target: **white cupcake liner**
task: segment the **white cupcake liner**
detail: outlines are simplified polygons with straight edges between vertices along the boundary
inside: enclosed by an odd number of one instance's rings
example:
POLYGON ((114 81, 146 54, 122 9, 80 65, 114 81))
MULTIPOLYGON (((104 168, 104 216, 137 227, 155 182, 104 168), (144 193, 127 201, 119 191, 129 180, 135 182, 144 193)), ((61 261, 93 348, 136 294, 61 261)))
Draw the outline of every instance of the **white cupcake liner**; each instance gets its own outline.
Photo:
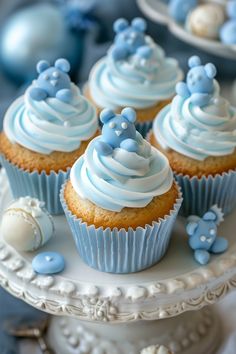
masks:
POLYGON ((66 180, 69 177, 70 169, 67 169, 67 171, 60 171, 57 173, 52 171, 48 175, 44 170, 40 173, 36 171, 30 172, 18 167, 10 162, 2 156, 0 156, 0 160, 2 164, 6 171, 8 178, 11 190, 14 198, 29 196, 37 198, 45 203, 45 207, 50 214, 63 214, 63 210, 60 201, 59 195, 61 186, 66 180))
POLYGON ((186 175, 180 174, 175 174, 175 178, 182 190, 183 196, 183 201, 180 213, 182 216, 197 215, 202 216, 213 205, 217 204, 218 207, 222 208, 223 213, 226 215, 230 213, 236 206, 236 170, 230 170, 229 172, 225 172, 222 174, 218 174, 214 176, 204 176, 200 178, 196 177, 190 177, 186 175))
POLYGON ((152 225, 146 225, 145 228, 139 227, 135 229, 129 228, 128 230, 115 228, 113 229, 101 227, 97 228, 93 225, 88 224, 71 213, 67 206, 64 196, 65 183, 62 187, 60 195, 61 202, 69 225, 79 254, 85 263, 91 267, 103 272, 114 273, 128 273, 137 272, 150 267, 160 261, 167 251, 171 235, 172 229, 182 202, 182 196, 179 188, 179 196, 173 208, 168 215, 157 221, 153 221, 152 225))

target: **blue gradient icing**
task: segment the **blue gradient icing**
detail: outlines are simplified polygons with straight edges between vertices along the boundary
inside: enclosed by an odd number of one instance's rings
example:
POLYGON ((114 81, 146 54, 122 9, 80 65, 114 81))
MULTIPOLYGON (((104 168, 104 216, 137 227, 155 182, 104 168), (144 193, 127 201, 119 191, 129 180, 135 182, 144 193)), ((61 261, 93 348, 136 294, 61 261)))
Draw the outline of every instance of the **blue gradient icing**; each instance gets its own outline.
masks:
POLYGON ((88 146, 84 155, 80 157, 72 167, 70 175, 71 182, 76 192, 81 198, 89 200, 101 208, 117 212, 121 211, 124 207, 137 208, 142 208, 149 204, 155 196, 159 196, 169 191, 173 183, 173 175, 167 159, 163 154, 153 147, 137 132, 136 135, 136 141, 138 145, 138 152, 130 152, 121 148, 115 148, 111 155, 105 156, 98 153, 96 149, 96 144, 100 141, 101 137, 94 138, 88 146))
POLYGON ((191 97, 184 98, 178 95, 173 99, 172 103, 163 109, 154 121, 153 129, 155 137, 162 147, 166 149, 171 149, 196 160, 203 160, 210 156, 222 156, 232 154, 236 146, 236 108, 230 106, 229 102, 219 95, 219 84, 214 80, 214 92, 208 104, 202 107, 197 106, 191 102, 191 97))
POLYGON ((69 152, 76 150, 80 147, 81 141, 85 141, 91 138, 95 133, 98 127, 97 117, 94 107, 81 95, 77 86, 71 83, 72 98, 70 103, 63 102, 54 97, 50 97, 45 100, 39 101, 34 100, 29 93, 33 85, 26 91, 25 95, 16 100, 10 107, 5 116, 4 123, 4 131, 8 138, 13 143, 17 143, 26 148, 33 151, 44 154, 49 154, 54 151, 69 152))
POLYGON ((121 60, 115 60, 113 54, 114 46, 112 46, 108 52, 107 56, 98 61, 93 68, 90 75, 88 84, 90 93, 94 101, 98 106, 110 108, 115 110, 120 107, 129 106, 136 108, 143 108, 150 107, 163 100, 171 98, 175 92, 175 86, 178 81, 182 79, 182 72, 179 68, 176 60, 171 58, 166 58, 163 49, 156 44, 149 36, 145 36, 145 46, 141 47, 133 54, 121 60), (146 50, 147 46, 150 50, 146 50))

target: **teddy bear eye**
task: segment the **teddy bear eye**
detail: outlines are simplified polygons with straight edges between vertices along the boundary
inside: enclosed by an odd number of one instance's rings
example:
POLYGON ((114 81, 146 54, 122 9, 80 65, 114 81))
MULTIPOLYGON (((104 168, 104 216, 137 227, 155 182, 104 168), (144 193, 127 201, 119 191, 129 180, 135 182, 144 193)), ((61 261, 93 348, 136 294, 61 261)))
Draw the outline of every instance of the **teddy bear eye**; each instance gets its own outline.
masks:
POLYGON ((128 126, 126 122, 123 122, 122 121, 121 126, 123 129, 127 129, 128 126))
POLYGON ((215 235, 215 229, 211 228, 209 231, 210 235, 215 235))
POLYGON ((45 74, 43 78, 45 80, 49 80, 49 75, 47 74, 45 74))
POLYGON ((116 126, 115 122, 110 122, 109 124, 109 128, 113 129, 113 128, 117 127, 116 126))
POLYGON ((59 76, 59 72, 55 71, 52 73, 52 75, 54 78, 58 78, 59 76))

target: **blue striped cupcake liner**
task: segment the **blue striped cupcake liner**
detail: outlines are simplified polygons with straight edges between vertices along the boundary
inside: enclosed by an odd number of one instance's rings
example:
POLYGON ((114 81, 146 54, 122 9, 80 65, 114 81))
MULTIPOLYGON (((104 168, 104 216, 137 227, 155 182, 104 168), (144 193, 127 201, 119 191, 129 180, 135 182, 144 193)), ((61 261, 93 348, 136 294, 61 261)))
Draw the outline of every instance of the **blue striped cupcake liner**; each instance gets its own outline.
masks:
POLYGON ((175 178, 181 188, 183 195, 183 201, 180 213, 182 216, 197 215, 202 216, 213 205, 217 204, 218 207, 222 208, 223 213, 226 215, 230 213, 236 206, 236 170, 230 170, 229 172, 212 176, 204 176, 200 178, 196 177, 189 178, 189 176, 181 174, 175 174, 175 178))
POLYGON ((36 171, 30 172, 22 169, 11 163, 2 156, 0 156, 0 160, 2 164, 6 171, 8 178, 11 190, 14 198, 29 196, 37 198, 40 200, 45 202, 45 207, 48 211, 50 213, 55 215, 59 214, 63 214, 63 210, 61 205, 59 196, 61 187, 66 180, 69 176, 70 168, 66 171, 59 171, 58 173, 51 171, 49 175, 43 170, 40 174, 36 171))
POLYGON ((85 263, 89 266, 103 272, 114 273, 129 273, 141 271, 152 266, 161 260, 167 251, 171 235, 172 229, 182 202, 182 196, 179 188, 179 196, 170 213, 163 218, 153 222, 151 226, 147 224, 145 228, 139 227, 135 229, 129 228, 128 230, 115 228, 113 229, 101 227, 97 228, 93 225, 88 224, 71 213, 67 206, 64 196, 65 183, 62 187, 60 195, 62 205, 69 225, 79 254, 85 263))

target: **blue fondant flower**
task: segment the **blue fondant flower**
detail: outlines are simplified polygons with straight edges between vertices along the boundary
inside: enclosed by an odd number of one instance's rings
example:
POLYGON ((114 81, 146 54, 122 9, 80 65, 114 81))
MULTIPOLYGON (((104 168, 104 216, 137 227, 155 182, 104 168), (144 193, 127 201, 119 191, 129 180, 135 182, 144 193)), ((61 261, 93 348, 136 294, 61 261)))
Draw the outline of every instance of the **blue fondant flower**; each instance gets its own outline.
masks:
POLYGON ((236 44, 236 2, 235 0, 233 1, 228 1, 227 6, 227 13, 230 19, 226 22, 225 23, 220 30, 220 37, 222 42, 229 45, 236 44))

